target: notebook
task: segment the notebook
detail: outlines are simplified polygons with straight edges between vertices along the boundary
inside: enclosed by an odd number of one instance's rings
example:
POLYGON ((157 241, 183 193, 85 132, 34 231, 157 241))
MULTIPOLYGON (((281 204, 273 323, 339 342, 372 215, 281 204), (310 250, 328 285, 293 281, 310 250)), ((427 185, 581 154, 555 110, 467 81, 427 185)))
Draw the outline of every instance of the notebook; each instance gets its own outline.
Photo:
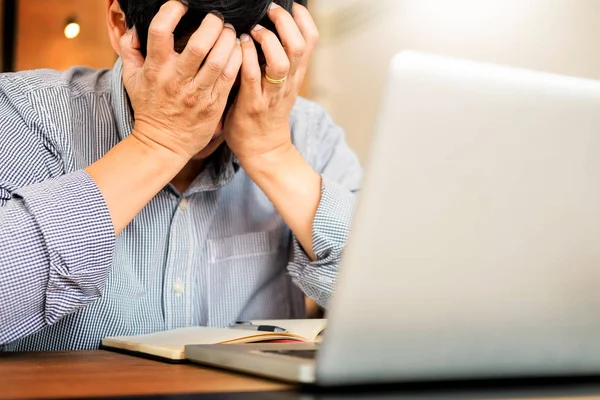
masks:
POLYGON ((197 344, 238 344, 285 341, 304 342, 319 342, 326 325, 326 319, 308 319, 304 320, 255 320, 249 321, 255 325, 268 325, 280 327, 288 332, 264 332, 224 328, 202 327, 189 327, 135 336, 107 337, 102 340, 102 349, 118 351, 141 356, 147 356, 165 361, 185 361, 184 349, 186 345, 197 344))

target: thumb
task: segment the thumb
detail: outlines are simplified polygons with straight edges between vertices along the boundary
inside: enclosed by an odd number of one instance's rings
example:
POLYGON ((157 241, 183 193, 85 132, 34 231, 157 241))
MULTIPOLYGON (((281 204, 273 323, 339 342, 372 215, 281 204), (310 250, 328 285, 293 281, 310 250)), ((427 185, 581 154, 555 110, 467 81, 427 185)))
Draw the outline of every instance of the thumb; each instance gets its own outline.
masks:
POLYGON ((141 46, 139 40, 135 27, 126 32, 120 39, 120 53, 123 65, 123 77, 125 82, 132 76, 136 74, 144 65, 144 58, 140 50, 141 46))

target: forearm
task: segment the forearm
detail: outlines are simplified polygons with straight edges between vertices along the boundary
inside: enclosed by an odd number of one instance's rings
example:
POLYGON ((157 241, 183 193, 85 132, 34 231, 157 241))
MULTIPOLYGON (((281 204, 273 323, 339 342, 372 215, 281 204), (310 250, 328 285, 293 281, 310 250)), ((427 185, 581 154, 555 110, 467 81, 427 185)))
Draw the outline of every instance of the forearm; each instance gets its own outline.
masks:
POLYGON ((271 201, 281 216, 299 241, 307 255, 315 262, 316 257, 313 245, 313 223, 321 198, 321 176, 310 166, 297 149, 290 145, 260 157, 249 160, 240 160, 249 177, 256 183, 271 201))
POLYGON ((110 213, 116 235, 118 235, 150 201, 156 194, 166 186, 185 165, 188 160, 183 156, 146 140, 141 136, 136 135, 135 130, 131 135, 117 145, 101 159, 85 170, 94 180, 103 196, 110 213))

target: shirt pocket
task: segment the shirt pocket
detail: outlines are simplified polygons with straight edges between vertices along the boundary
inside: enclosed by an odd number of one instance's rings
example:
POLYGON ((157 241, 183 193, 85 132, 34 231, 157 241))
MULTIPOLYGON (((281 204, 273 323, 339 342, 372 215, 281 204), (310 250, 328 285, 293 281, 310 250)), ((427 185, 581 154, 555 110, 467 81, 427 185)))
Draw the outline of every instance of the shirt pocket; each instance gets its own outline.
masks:
MULTIPOLYGON (((266 291, 276 293, 283 296, 290 291, 285 280, 280 279, 282 274, 287 275, 288 251, 286 244, 286 231, 282 229, 277 230, 247 233, 208 241, 207 246, 210 265, 208 272, 208 324, 214 326, 222 326, 235 321, 252 300, 266 291)), ((264 308, 275 307, 284 307, 288 310, 288 304, 281 304, 281 299, 264 299, 264 308), (279 305, 273 304, 279 300, 279 305)))
POLYGON ((260 258, 275 254, 280 250, 281 244, 281 234, 279 230, 273 231, 255 232, 218 239, 208 241, 208 250, 211 263, 234 263, 238 260, 247 260, 251 258, 260 258))

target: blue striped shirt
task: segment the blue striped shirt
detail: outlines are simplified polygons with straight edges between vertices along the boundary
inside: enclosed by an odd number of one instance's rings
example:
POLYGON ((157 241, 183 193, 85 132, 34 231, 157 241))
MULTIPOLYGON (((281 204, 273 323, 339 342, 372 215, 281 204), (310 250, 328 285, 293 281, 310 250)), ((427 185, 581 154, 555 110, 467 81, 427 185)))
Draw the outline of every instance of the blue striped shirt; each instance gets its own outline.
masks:
POLYGON ((362 173, 358 160, 346 144, 343 132, 321 107, 300 98, 291 115, 292 141, 310 164, 323 178, 322 197, 313 226, 313 243, 318 260, 312 263, 264 193, 251 181, 228 150, 219 152, 184 194, 167 184, 119 236, 115 237, 109 211, 97 186, 84 170, 132 132, 133 120, 122 81, 120 59, 112 70, 95 70, 79 67, 63 72, 42 70, 0 75, 0 343, 6 351, 39 351, 96 349, 105 336, 135 335, 195 325, 225 326, 236 320, 298 318, 305 316, 304 298, 305 294, 326 307, 334 288, 341 255, 346 241, 362 173))

